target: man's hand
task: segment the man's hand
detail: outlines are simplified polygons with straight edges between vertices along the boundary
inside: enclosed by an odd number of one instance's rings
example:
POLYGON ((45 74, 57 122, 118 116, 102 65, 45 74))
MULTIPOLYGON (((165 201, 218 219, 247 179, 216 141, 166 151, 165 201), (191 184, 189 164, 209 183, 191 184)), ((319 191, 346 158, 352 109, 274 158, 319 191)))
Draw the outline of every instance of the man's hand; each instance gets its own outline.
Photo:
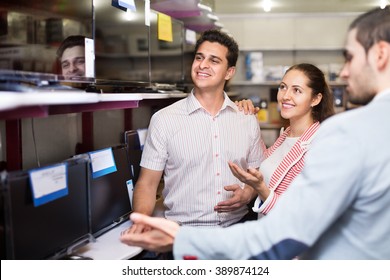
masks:
POLYGON ((251 200, 254 196, 253 194, 253 190, 249 187, 242 188, 238 185, 234 185, 226 186, 223 188, 227 191, 231 191, 233 192, 233 196, 229 199, 224 201, 219 202, 214 208, 215 211, 220 212, 230 212, 238 209, 244 205, 247 205, 251 200))
POLYGON ((167 252, 172 251, 175 237, 180 227, 177 223, 168 220, 163 218, 155 218, 145 215, 137 213, 131 213, 130 218, 138 228, 138 226, 149 229, 146 231, 139 232, 132 230, 132 227, 122 232, 120 237, 120 241, 128 245, 141 247, 148 250, 158 252, 167 252))

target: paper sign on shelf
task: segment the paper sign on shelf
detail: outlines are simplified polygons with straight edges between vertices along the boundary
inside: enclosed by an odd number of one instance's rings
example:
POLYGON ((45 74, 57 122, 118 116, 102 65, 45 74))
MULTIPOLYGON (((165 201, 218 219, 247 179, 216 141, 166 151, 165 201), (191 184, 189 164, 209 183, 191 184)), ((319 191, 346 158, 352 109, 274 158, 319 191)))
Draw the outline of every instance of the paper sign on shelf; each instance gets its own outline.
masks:
POLYGON ((85 76, 94 78, 95 76, 95 67, 94 69, 95 63, 95 58, 94 41, 93 39, 85 38, 85 76))
POLYGON ((196 44, 196 40, 197 40, 196 36, 196 32, 192 30, 186 29, 185 32, 185 37, 186 43, 188 43, 194 45, 196 44))
POLYGON ((56 165, 37 169, 29 171, 30 185, 32 190, 34 206, 36 207, 54 200, 67 195, 68 194, 67 177, 67 165, 64 163, 56 165))
POLYGON ((160 13, 158 13, 158 39, 161 40, 171 42, 173 41, 172 28, 172 21, 170 16, 160 13))
POLYGON ((117 170, 115 162, 113 155, 112 148, 107 148, 97 151, 91 152, 90 151, 89 156, 91 160, 92 172, 92 176, 93 178, 97 178, 113 172, 116 172, 117 170))
POLYGON ((150 26, 150 17, 151 19, 150 12, 151 14, 150 7, 150 0, 145 0, 145 24, 146 26, 150 26))

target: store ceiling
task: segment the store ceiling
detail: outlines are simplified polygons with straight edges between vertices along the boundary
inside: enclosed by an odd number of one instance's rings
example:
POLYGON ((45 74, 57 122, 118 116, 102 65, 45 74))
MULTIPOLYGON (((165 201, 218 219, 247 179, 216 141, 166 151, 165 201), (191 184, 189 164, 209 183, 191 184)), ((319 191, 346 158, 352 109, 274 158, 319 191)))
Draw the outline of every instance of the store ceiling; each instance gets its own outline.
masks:
MULTIPOLYGON (((265 13, 262 5, 265 0, 214 0, 214 12, 217 16, 230 15, 235 15, 262 14, 285 13, 357 13, 364 12, 379 6, 381 0, 270 0, 272 7, 271 11, 269 13, 265 13)), ((388 5, 390 1, 386 0, 388 5)))
POLYGON ((380 3, 384 1, 388 4, 390 0, 269 0, 271 3, 271 11, 267 13, 263 9, 263 3, 266 0, 151 0, 151 8, 181 20, 185 23, 187 28, 197 31, 202 31, 216 26, 223 27, 223 17, 229 17, 244 18, 250 16, 267 16, 289 14, 304 14, 308 13, 315 14, 344 13, 362 13, 379 6, 380 3), (218 21, 219 25, 215 25, 216 20, 209 17, 209 12, 198 7, 198 2, 212 8, 212 14, 218 17, 218 21))

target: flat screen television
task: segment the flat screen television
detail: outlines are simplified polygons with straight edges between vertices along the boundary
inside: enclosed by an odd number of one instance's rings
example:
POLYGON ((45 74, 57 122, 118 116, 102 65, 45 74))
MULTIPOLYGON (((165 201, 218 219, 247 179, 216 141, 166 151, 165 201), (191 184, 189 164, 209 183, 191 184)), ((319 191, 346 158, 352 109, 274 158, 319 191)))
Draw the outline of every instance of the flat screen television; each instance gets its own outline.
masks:
POLYGON ((149 76, 148 39, 149 28, 145 23, 145 0, 134 0, 136 10, 130 12, 117 7, 119 6, 114 4, 115 1, 103 0, 95 0, 95 64, 96 78, 100 83, 106 81, 117 81, 136 82, 140 81, 149 82, 149 76))
POLYGON ((128 185, 133 178, 128 160, 126 146, 122 145, 118 146, 112 147, 113 156, 116 167, 116 171, 96 178, 91 178, 90 189, 90 203, 91 229, 92 235, 96 237, 106 232, 124 221, 128 220, 129 215, 132 209, 128 190, 128 185))
POLYGON ((71 35, 81 35, 93 40, 93 9, 92 0, 70 0, 64 1, 42 0, 38 1, 22 0, 2 0, 0 3, 0 70, 10 70, 26 72, 57 74, 62 81, 64 79, 59 61, 56 54, 57 50, 64 39, 71 35))
POLYGON ((88 209, 88 186, 89 178, 88 161, 79 159, 66 161, 67 165, 67 176, 68 194, 39 206, 34 206, 32 193, 29 176, 27 171, 17 171, 8 173, 5 186, 2 190, 4 201, 5 238, 6 242, 6 259, 22 259, 26 260, 41 259, 56 259, 61 258, 68 254, 79 245, 87 243, 91 237, 90 233, 88 209))
POLYGON ((181 84, 184 79, 184 59, 183 55, 184 39, 184 23, 171 17, 172 29, 172 41, 167 41, 159 39, 158 28, 158 17, 159 13, 155 11, 151 11, 150 22, 150 38, 151 46, 150 50, 151 62, 151 83, 160 83, 173 84, 171 83, 181 84))
POLYGON ((142 155, 142 149, 138 132, 137 130, 130 130, 124 132, 124 142, 126 145, 130 167, 131 168, 134 179, 133 183, 135 187, 135 185, 138 179, 140 171, 140 163, 142 155))

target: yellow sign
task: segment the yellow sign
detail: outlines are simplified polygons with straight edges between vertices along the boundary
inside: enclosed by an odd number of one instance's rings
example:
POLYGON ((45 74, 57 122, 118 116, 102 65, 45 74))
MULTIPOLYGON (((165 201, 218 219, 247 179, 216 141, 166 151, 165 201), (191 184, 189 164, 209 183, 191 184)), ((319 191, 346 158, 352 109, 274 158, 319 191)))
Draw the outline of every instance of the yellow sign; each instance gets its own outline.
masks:
POLYGON ((172 30, 172 21, 170 16, 160 13, 158 13, 158 39, 161 40, 171 42, 173 41, 172 30))

